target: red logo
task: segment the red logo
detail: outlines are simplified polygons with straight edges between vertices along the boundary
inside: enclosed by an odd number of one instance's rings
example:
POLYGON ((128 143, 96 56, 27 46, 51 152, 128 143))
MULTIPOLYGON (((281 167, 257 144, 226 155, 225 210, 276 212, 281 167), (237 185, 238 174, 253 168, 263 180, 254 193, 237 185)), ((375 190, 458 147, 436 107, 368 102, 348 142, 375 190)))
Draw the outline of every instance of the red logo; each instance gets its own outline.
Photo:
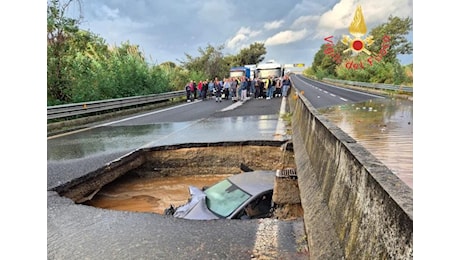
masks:
MULTIPOLYGON (((352 58, 345 63, 346 68, 351 69, 364 69, 364 66, 372 66, 375 60, 378 62, 382 60, 383 56, 387 54, 387 51, 390 46, 390 36, 384 36, 379 53, 374 53, 366 49, 371 46, 374 42, 373 36, 371 35, 363 39, 362 37, 366 34, 367 28, 361 6, 358 6, 355 12, 354 17, 349 28, 349 32, 355 38, 352 38, 348 35, 342 35, 341 43, 349 47, 342 53, 353 52, 352 58), (369 56, 367 63, 365 62, 353 60, 353 58, 360 54, 362 51, 369 56)), ((338 64, 342 63, 342 55, 334 50, 334 44, 332 40, 333 36, 330 36, 323 39, 327 42, 324 53, 329 56, 338 64)))

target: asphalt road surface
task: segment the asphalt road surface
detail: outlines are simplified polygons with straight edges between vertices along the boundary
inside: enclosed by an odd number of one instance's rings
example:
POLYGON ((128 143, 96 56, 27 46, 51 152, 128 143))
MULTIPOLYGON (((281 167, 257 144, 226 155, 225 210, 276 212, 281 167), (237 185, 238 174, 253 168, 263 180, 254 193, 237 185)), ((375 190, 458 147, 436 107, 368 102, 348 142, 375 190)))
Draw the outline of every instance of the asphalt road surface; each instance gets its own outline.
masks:
POLYGON ((353 90, 336 86, 322 82, 316 81, 305 77, 301 75, 294 74, 290 77, 295 86, 299 91, 303 91, 303 94, 310 102, 316 109, 320 108, 344 104, 350 104, 365 101, 372 99, 379 98, 383 98, 383 97, 353 90))
POLYGON ((47 259, 253 259, 308 259, 306 248, 305 233, 302 219, 288 221, 272 219, 192 221, 157 214, 117 211, 76 204, 72 200, 59 196, 52 188, 76 179, 130 152, 138 147, 196 140, 201 142, 220 140, 273 140, 280 137, 279 112, 283 104, 282 98, 267 100, 251 100, 244 102, 233 103, 229 100, 218 103, 211 100, 188 103, 172 108, 140 114, 115 121, 102 123, 96 126, 73 133, 48 139, 48 187, 47 210, 47 259))

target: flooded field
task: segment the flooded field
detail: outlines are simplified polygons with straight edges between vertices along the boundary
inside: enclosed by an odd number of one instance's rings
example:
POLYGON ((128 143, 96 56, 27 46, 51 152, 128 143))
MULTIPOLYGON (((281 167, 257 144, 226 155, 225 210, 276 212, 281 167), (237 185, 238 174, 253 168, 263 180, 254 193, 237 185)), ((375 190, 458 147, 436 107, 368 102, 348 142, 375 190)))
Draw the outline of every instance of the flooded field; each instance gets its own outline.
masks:
POLYGON ((321 113, 353 138, 387 166, 391 170, 403 181, 410 187, 413 188, 413 105, 412 101, 403 99, 376 99, 365 102, 347 105, 336 106, 318 110, 321 113))

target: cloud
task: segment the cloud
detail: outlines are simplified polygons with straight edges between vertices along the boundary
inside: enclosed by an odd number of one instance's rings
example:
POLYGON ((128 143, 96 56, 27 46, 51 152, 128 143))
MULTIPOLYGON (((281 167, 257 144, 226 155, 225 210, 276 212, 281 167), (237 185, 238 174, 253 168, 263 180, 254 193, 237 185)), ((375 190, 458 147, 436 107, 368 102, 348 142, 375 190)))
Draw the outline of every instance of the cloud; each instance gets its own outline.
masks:
POLYGON ((284 21, 282 20, 277 20, 279 21, 268 22, 264 24, 264 28, 267 30, 271 30, 280 28, 283 25, 284 21))
POLYGON ((268 46, 285 44, 295 42, 304 38, 307 34, 307 31, 308 30, 304 29, 299 31, 295 31, 289 30, 280 32, 271 37, 270 37, 265 41, 265 45, 268 46))
POLYGON ((320 16, 318 24, 318 33, 327 32, 330 34, 341 30, 348 29, 353 18, 356 9, 358 5, 361 5, 366 24, 369 29, 379 24, 385 23, 390 15, 403 18, 408 17, 412 17, 412 11, 413 7, 412 0, 403 1, 399 0, 388 0, 384 2, 378 1, 366 1, 362 3, 360 0, 341 0, 330 9, 320 16))
POLYGON ((343 29, 348 27, 353 17, 353 13, 356 7, 355 0, 343 0, 338 3, 330 10, 324 13, 319 19, 318 28, 322 30, 326 30, 333 31, 343 29))
POLYGON ((251 31, 250 27, 242 27, 238 30, 237 34, 250 34, 251 32, 251 31))
POLYGON ((301 28, 310 27, 308 28, 316 27, 317 24, 319 20, 320 16, 316 15, 314 16, 302 16, 298 18, 293 22, 291 27, 294 28, 301 28))
POLYGON ((256 37, 262 33, 262 31, 258 30, 253 30, 252 31, 250 27, 241 27, 238 31, 235 36, 234 36, 229 40, 227 42, 227 48, 234 50, 244 48, 242 47, 247 46, 250 44, 248 43, 252 38, 252 40, 256 37))
POLYGON ((361 4, 368 30, 387 21, 389 15, 401 17, 412 16, 412 0, 387 0, 383 2, 375 0, 295 0, 285 1, 280 9, 279 1, 269 1, 255 0, 254 6, 265 6, 263 12, 241 6, 248 4, 241 0, 209 0, 193 1, 189 0, 159 1, 97 0, 99 1, 87 1, 82 5, 84 18, 82 29, 87 29, 99 35, 110 44, 128 41, 132 44, 137 44, 145 51, 147 57, 151 56, 159 62, 172 61, 183 58, 184 54, 199 55, 198 48, 225 43, 225 54, 233 54, 255 42, 264 43, 267 48, 267 55, 281 62, 292 63, 310 63, 326 37, 332 35, 338 37, 347 32, 357 6, 361 4), (300 57, 305 60, 299 61, 300 57))
POLYGON ((100 10, 101 16, 106 17, 108 19, 114 19, 119 17, 119 9, 112 9, 107 6, 108 5, 103 5, 101 9, 100 10))
POLYGON ((240 33, 236 35, 231 39, 227 42, 227 47, 231 49, 237 49, 239 45, 239 44, 244 43, 244 42, 248 37, 245 35, 240 33))

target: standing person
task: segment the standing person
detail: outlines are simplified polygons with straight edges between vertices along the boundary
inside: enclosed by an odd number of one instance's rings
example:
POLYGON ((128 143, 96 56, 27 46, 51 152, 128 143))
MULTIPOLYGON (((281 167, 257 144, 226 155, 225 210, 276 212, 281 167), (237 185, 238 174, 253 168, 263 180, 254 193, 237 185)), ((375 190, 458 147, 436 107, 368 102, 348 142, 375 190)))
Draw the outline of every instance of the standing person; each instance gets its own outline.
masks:
POLYGON ((289 75, 285 75, 283 80, 282 83, 282 95, 283 97, 287 97, 288 93, 289 90, 291 86, 291 82, 288 76, 289 75))
POLYGON ((204 102, 207 98, 208 86, 208 81, 207 79, 203 82, 202 95, 201 97, 204 102))
POLYGON ((230 83, 230 97, 231 95, 232 102, 237 102, 237 82, 235 78, 233 77, 232 76, 230 83))
POLYGON ((224 79, 223 87, 224 97, 225 100, 229 100, 230 90, 231 85, 230 82, 230 78, 225 78, 227 79, 224 79))
POLYGON ((276 77, 276 81, 274 95, 276 97, 281 97, 282 93, 282 77, 278 77, 277 79, 276 77))
POLYGON ((268 97, 269 87, 270 81, 269 76, 270 77, 269 75, 268 78, 267 77, 264 81, 264 88, 265 94, 264 98, 267 98, 268 97))
POLYGON ((261 90, 260 88, 261 86, 259 78, 258 77, 253 80, 254 81, 254 85, 255 93, 254 98, 257 99, 261 96, 261 90))
POLYGON ((194 93, 195 91, 193 81, 192 79, 189 83, 190 93, 190 100, 193 101, 194 101, 194 93))
POLYGON ((260 94, 259 98, 264 99, 266 96, 266 92, 265 87, 266 85, 264 80, 260 80, 259 78, 259 82, 260 94))
POLYGON ((254 95, 255 90, 254 83, 254 79, 248 78, 247 77, 248 85, 248 95, 249 97, 253 95, 254 95))
POLYGON ((241 95, 241 91, 240 86, 241 86, 240 81, 238 77, 236 77, 234 78, 236 85, 236 100, 239 100, 241 95))
POLYGON ((269 76, 267 80, 267 95, 266 99, 268 100, 272 98, 273 97, 273 93, 274 89, 272 76, 269 76))
POLYGON ((191 102, 191 98, 192 94, 191 92, 190 83, 187 83, 185 86, 186 94, 187 102, 191 102))
POLYGON ((198 93, 197 95, 201 100, 202 94, 203 83, 202 80, 200 80, 197 86, 197 89, 198 93))
POLYGON ((219 82, 218 77, 215 77, 214 83, 214 87, 215 93, 216 102, 222 102, 222 91, 223 85, 222 87, 220 80, 219 82))
POLYGON ((241 91, 241 99, 239 100, 244 101, 247 99, 247 95, 248 83, 246 79, 246 77, 242 76, 241 79, 241 87, 240 85, 241 91))
POLYGON ((214 90, 214 84, 213 80, 210 80, 208 84, 208 93, 210 98, 212 98, 212 97, 214 90))
POLYGON ((192 81, 193 86, 193 90, 194 102, 197 98, 197 85, 195 81, 195 80, 192 81))

